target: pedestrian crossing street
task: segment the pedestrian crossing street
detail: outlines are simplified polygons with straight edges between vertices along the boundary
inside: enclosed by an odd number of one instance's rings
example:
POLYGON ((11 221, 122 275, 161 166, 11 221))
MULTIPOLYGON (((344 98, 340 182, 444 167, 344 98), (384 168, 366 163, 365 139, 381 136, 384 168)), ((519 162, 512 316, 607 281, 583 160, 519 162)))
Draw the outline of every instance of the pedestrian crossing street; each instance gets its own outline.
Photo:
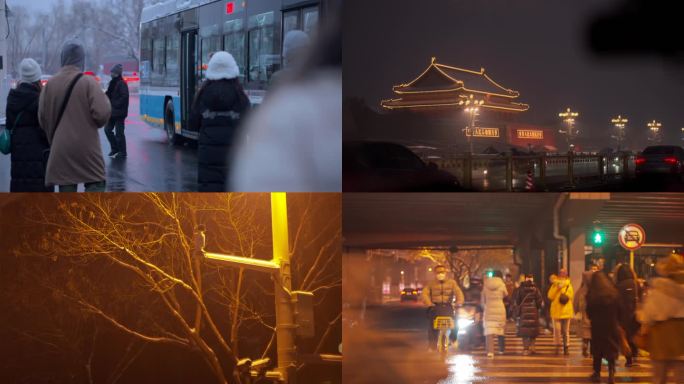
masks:
MULTIPOLYGON (((581 351, 581 339, 571 334, 569 349, 569 356, 555 355, 555 348, 552 333, 541 333, 536 342, 535 354, 524 356, 523 351, 522 339, 516 336, 516 331, 514 323, 508 323, 506 329, 506 349, 504 355, 496 355, 492 358, 487 358, 483 345, 471 352, 450 352, 447 358, 449 377, 438 382, 442 384, 481 383, 586 383, 590 382, 588 378, 592 372, 592 357, 584 358, 581 351)), ((616 383, 624 383, 641 384, 651 383, 651 364, 647 357, 641 357, 637 359, 637 365, 626 369, 624 357, 620 357, 616 365, 616 383)), ((603 365, 601 374, 603 383, 607 382, 607 365, 603 365)))

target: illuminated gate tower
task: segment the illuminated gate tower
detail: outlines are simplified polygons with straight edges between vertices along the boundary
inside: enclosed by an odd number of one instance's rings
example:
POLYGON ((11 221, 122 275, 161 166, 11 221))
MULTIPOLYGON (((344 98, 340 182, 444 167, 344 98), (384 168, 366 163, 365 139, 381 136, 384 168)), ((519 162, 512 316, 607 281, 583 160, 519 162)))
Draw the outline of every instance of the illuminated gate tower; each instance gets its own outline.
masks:
POLYGON ((430 125, 438 125, 447 124, 459 144, 465 142, 467 138, 464 134, 464 128, 474 122, 474 128, 468 131, 480 149, 496 143, 526 148, 530 147, 553 146, 553 130, 527 124, 520 124, 517 115, 529 109, 529 105, 518 101, 519 92, 503 87, 492 79, 483 68, 478 72, 437 63, 434 56, 429 66, 415 79, 409 83, 393 86, 393 92, 399 97, 381 101, 381 106, 387 110, 398 111, 406 110, 420 113, 430 120, 430 125), (472 111, 473 104, 477 106, 477 111, 472 111))

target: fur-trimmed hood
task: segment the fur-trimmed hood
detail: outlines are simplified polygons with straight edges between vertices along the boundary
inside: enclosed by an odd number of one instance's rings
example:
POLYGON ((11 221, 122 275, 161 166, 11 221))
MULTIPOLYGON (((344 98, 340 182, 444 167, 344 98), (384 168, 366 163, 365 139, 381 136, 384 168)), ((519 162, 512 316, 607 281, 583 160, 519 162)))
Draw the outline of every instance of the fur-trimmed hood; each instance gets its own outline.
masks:
POLYGON ((231 79, 237 78, 239 75, 239 68, 234 58, 230 53, 223 51, 219 51, 214 54, 209 61, 206 73, 206 77, 208 80, 231 79))
POLYGON ((502 287, 505 289, 506 287, 504 281, 499 277, 493 277, 485 279, 484 286, 484 288, 490 290, 494 290, 498 289, 502 287))

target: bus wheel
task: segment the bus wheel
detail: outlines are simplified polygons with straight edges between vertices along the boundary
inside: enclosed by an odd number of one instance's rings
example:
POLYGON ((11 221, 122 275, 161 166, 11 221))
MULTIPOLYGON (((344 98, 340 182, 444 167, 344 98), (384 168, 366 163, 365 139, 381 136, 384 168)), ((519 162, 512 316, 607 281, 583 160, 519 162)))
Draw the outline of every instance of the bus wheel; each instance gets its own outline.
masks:
POLYGON ((173 145, 182 144, 182 137, 175 133, 175 120, 174 109, 173 105, 172 100, 168 100, 165 106, 164 121, 164 127, 167 137, 169 144, 173 145))

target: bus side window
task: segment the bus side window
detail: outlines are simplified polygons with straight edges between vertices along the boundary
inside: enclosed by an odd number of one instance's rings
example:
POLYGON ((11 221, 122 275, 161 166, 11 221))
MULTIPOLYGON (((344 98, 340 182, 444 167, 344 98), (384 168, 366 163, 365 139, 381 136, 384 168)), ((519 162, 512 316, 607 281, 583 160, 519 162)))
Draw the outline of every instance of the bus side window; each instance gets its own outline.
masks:
POLYGON ((276 40, 273 11, 249 17, 248 48, 249 55, 248 60, 248 81, 255 83, 259 88, 263 89, 267 87, 270 82, 271 77, 280 67, 280 56, 277 52, 276 40))
POLYGON ((140 73, 141 81, 149 80, 150 76, 150 72, 152 55, 152 50, 151 43, 152 45, 152 40, 148 38, 143 38, 141 44, 141 56, 140 73))
POLYGON ((303 15, 302 30, 308 34, 312 38, 315 36, 319 18, 319 12, 318 7, 309 7, 311 8, 306 8, 302 10, 303 15))
POLYGON ((153 39, 152 73, 152 81, 157 83, 162 81, 164 76, 165 70, 165 37, 153 39))
POLYGON ((225 22, 224 25, 224 50, 231 54, 235 59, 240 71, 240 81, 244 83, 245 75, 245 32, 244 32, 242 19, 238 19, 225 22))
POLYGON ((166 86, 178 86, 180 78, 179 61, 179 36, 176 34, 167 37, 166 54, 165 58, 166 64, 166 86))
POLYGON ((213 25, 201 28, 200 29, 200 46, 201 52, 199 64, 200 82, 205 79, 208 63, 210 59, 210 55, 220 50, 220 36, 218 36, 218 25, 213 25))

